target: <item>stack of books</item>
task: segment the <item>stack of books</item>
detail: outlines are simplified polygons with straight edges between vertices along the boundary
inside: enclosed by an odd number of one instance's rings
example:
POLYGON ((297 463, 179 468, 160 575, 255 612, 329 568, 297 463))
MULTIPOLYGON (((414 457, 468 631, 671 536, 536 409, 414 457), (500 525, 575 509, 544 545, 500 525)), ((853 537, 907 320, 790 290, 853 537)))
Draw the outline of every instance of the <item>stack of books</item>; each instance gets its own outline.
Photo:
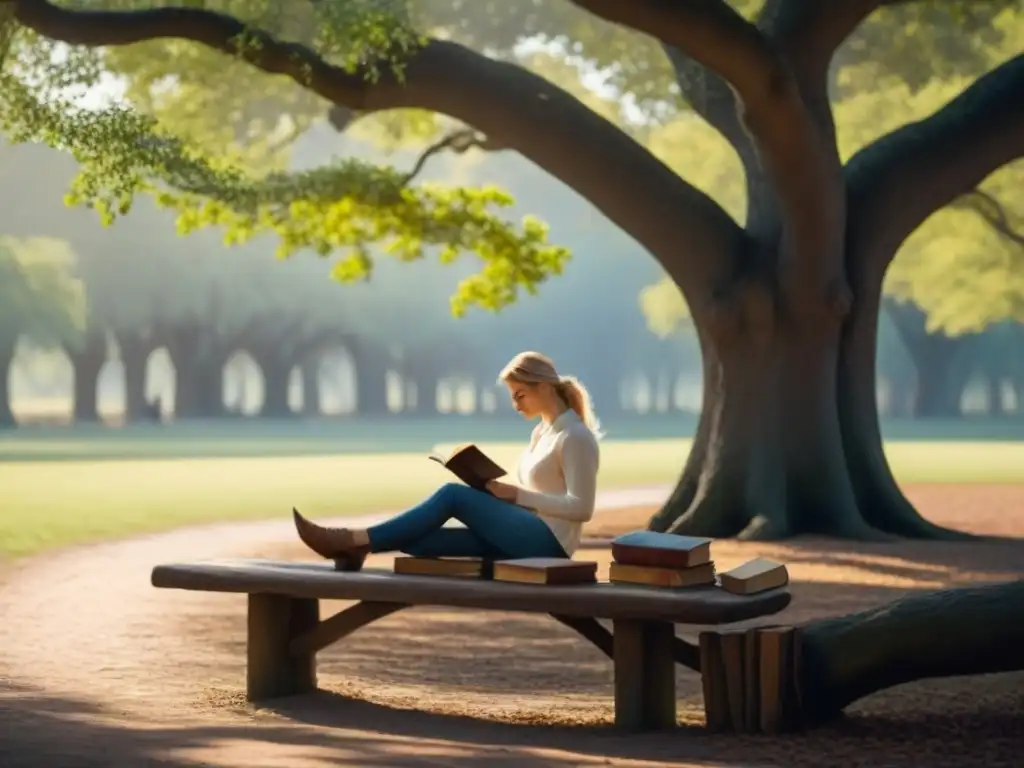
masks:
MULTIPOLYGON (((610 565, 608 581, 613 584, 639 585, 665 589, 700 587, 718 587, 733 594, 747 596, 786 586, 789 581, 786 565, 764 558, 753 559, 718 575, 711 554, 711 539, 645 531, 634 531, 613 539, 611 545, 613 561, 610 565)), ((496 561, 469 557, 431 558, 400 556, 394 559, 394 573, 407 575, 452 577, 545 585, 591 584, 597 581, 597 562, 563 558, 532 558, 496 561)))
POLYGON ((730 593, 746 596, 785 586, 789 580, 786 565, 763 558, 753 559, 735 568, 716 575, 716 567, 711 555, 712 539, 646 531, 633 531, 612 540, 612 561, 609 571, 610 583, 638 585, 670 589, 717 586, 730 593))
POLYGON ((650 531, 634 531, 614 538, 611 545, 613 561, 609 569, 609 582, 616 584, 629 584, 671 589, 714 585, 716 574, 710 550, 712 540, 708 538, 681 536, 650 531))

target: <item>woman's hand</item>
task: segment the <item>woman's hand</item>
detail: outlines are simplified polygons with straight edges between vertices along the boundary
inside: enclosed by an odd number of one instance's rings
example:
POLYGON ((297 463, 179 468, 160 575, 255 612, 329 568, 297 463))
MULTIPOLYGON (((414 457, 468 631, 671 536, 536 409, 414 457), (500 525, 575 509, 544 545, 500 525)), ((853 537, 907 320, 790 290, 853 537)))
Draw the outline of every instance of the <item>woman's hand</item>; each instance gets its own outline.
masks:
POLYGON ((494 480, 492 480, 486 483, 486 489, 499 499, 515 503, 518 496, 518 487, 514 485, 494 480))

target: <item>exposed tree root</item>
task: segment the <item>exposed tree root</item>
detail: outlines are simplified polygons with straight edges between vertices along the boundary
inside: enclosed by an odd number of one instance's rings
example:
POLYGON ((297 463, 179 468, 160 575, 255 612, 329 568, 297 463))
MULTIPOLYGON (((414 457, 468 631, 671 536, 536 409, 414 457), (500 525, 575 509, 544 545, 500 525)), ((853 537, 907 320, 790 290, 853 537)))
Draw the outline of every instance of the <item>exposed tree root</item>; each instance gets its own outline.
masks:
POLYGON ((1024 579, 1013 582, 911 595, 868 611, 810 623, 800 629, 801 666, 798 679, 804 719, 811 725, 829 719, 854 701, 884 689, 921 679, 1007 672, 1024 670, 1024 579))
POLYGON ((756 515, 750 521, 739 533, 737 538, 750 541, 773 541, 787 538, 788 528, 776 518, 763 515, 756 515))
POLYGON ((935 524, 922 517, 898 487, 886 466, 887 477, 874 481, 870 487, 858 486, 858 498, 863 509, 865 518, 874 527, 899 537, 922 540, 947 541, 977 541, 982 538, 969 533, 946 528, 935 524))
POLYGON ((821 725, 842 716, 844 708, 860 699, 896 685, 930 678, 1024 671, 1024 580, 1007 583, 911 595, 886 605, 850 615, 811 622, 801 627, 763 627, 700 633, 701 665, 707 723, 709 730, 768 734, 821 725))

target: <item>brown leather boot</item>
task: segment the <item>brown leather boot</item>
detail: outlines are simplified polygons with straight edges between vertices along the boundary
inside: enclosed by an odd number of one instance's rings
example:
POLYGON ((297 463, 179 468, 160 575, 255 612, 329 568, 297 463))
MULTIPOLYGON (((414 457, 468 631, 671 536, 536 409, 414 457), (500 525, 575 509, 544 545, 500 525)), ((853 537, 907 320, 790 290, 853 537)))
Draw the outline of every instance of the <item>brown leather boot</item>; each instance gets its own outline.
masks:
POLYGON ((360 570, 369 551, 369 546, 355 544, 352 530, 344 528, 336 528, 321 526, 303 517, 297 510, 293 508, 293 518, 299 538, 309 549, 324 558, 334 560, 336 569, 342 571, 356 571, 360 570))

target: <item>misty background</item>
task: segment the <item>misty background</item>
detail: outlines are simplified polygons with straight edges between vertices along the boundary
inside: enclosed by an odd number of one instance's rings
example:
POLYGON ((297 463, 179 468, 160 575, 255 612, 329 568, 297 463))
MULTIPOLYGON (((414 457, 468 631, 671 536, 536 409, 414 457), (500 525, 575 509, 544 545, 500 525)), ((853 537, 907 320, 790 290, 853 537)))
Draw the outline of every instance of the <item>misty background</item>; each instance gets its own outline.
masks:
MULTIPOLYGON (((286 261, 277 259, 272 237, 228 248, 216 229, 178 236, 174 217, 144 198, 112 226, 103 228, 95 211, 64 206, 63 197, 77 169, 72 158, 45 146, 0 145, 0 188, 7 203, 0 217, 6 245, 50 262, 83 304, 82 322, 69 325, 58 312, 35 310, 32 322, 18 328, 8 311, 0 336, 16 338, 6 380, 10 423, 148 422, 171 419, 400 417, 426 419, 475 414, 496 418, 515 416, 495 375, 516 352, 532 348, 553 357, 562 373, 579 376, 589 388, 608 428, 673 412, 683 417, 664 427, 668 434, 690 434, 701 400, 701 367, 697 338, 685 323, 665 330, 640 295, 665 277, 654 260, 578 195, 514 152, 470 152, 433 156, 420 178, 452 185, 496 184, 516 197, 510 216, 537 215, 550 225, 552 241, 569 247, 574 255, 564 273, 497 314, 473 307, 464 318, 453 318, 449 301, 460 280, 479 269, 472 253, 448 265, 430 257, 407 264, 385 255, 376 259, 370 280, 346 285, 330 279, 331 262, 306 253, 286 261)), ((878 385, 883 418, 950 418, 1024 415, 1024 365, 1019 324, 1001 322, 980 332, 954 337, 927 328, 927 314, 912 304, 889 299, 880 324, 878 385)), ((298 138, 290 152, 292 169, 313 168, 342 155, 410 168, 418 157, 414 151, 389 150, 321 123, 298 138)), ((55 304, 65 299, 59 288, 42 294, 55 304)))

